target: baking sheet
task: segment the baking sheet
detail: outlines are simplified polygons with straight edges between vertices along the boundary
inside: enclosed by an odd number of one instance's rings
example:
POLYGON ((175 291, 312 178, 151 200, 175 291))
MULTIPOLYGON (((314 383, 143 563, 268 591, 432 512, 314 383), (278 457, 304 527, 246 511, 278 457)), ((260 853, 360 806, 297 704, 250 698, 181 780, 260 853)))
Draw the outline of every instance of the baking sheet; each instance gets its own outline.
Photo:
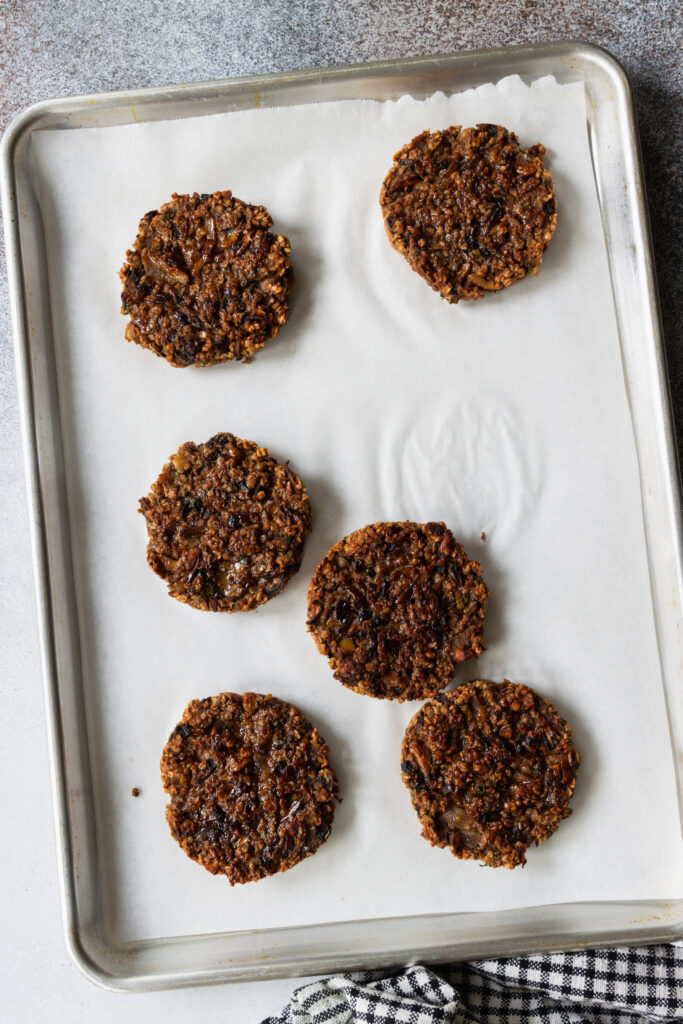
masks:
POLYGON ((423 913, 495 909, 565 901, 669 898, 683 889, 673 774, 647 575, 637 470, 586 129, 583 87, 510 81, 457 96, 387 103, 349 102, 108 129, 37 133, 32 140, 46 228, 51 289, 76 570, 106 917, 118 939, 423 913), (525 680, 552 698, 572 723, 583 758, 572 818, 516 872, 482 870, 422 841, 398 767, 401 733, 419 704, 396 706, 359 697, 337 684, 304 629, 306 586, 316 562, 336 539, 360 525, 383 518, 444 519, 482 565, 492 592, 484 656, 459 670, 456 682, 479 676, 525 680), (182 856, 167 831, 157 766, 162 746, 188 699, 223 689, 270 691, 301 706, 328 738, 345 797, 331 838, 315 857, 282 876, 233 890, 182 856), (291 321, 252 365, 179 371, 124 342, 117 273, 141 215, 176 192, 226 188, 248 201, 265 203, 292 244, 296 283, 291 321), (377 204, 378 189, 395 150, 423 128, 499 120, 518 132, 523 145, 544 141, 559 198, 558 228, 538 277, 478 303, 450 307, 428 288, 387 244, 377 204), (177 444, 227 429, 265 445, 301 473, 311 493, 316 521, 300 574, 275 601, 245 616, 209 616, 172 602, 144 562, 145 531, 135 505, 177 444))

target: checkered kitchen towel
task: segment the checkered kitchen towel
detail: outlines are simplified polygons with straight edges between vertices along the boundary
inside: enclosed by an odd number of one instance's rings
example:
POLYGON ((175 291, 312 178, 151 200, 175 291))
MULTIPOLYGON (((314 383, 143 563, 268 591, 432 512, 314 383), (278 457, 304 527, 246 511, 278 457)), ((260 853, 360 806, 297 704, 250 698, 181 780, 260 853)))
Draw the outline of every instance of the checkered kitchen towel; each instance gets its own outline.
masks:
POLYGON ((281 1014, 267 1019, 261 1024, 585 1024, 641 1024, 647 1022, 683 1022, 683 945, 665 945, 635 949, 626 948, 567 954, 479 961, 471 964, 443 965, 433 971, 419 965, 395 976, 368 972, 337 976, 298 988, 281 1014))

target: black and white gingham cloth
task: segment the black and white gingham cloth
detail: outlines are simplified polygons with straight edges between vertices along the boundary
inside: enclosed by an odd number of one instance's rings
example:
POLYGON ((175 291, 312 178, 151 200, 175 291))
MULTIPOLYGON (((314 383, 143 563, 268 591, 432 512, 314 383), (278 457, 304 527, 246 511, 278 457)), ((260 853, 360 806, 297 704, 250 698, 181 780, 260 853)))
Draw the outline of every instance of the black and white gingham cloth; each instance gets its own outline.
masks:
POLYGON ((478 961, 470 964, 444 965, 431 970, 419 965, 394 975, 371 972, 340 975, 298 988, 280 1015, 266 1019, 262 1024, 585 1024, 641 1024, 648 1021, 670 1024, 683 1021, 683 944, 669 945, 478 961))

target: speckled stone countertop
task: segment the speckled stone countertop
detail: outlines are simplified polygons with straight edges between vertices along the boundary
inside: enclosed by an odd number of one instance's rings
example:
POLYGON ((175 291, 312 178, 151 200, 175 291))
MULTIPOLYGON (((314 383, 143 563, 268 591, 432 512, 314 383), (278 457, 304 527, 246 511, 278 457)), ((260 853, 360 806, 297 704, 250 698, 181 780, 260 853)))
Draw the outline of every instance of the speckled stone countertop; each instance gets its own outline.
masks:
MULTIPOLYGON (((683 276, 680 269, 683 223, 681 18, 676 0, 488 0, 205 0, 0 0, 0 128, 32 102, 62 95, 96 92, 539 41, 579 39, 605 47, 622 62, 633 84, 638 112, 665 337, 679 446, 683 451, 683 276)), ((4 485, 0 516, 0 563, 3 579, 0 602, 4 687, 0 734, 5 766, 21 767, 21 785, 15 771, 2 772, 4 820, 13 824, 0 833, 4 909, 13 934, 3 953, 7 1020, 80 1020, 119 1021, 122 1010, 129 1022, 184 1020, 191 1014, 251 1024, 277 1009, 293 986, 291 981, 125 997, 96 990, 69 965, 61 934, 46 756, 15 379, 3 262, 0 278, 0 456, 4 485)))

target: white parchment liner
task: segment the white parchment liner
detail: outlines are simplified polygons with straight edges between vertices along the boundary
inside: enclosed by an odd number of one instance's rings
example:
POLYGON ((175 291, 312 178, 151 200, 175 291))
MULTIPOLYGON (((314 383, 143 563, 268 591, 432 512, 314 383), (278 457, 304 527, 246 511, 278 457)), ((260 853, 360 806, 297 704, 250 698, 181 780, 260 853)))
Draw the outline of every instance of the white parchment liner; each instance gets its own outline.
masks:
POLYGON ((104 129, 38 133, 33 142, 45 224, 66 454, 106 917, 119 939, 423 913, 500 909, 564 901, 671 898, 683 890, 672 762, 652 615, 636 462, 599 211, 587 139, 583 86, 509 80, 455 96, 382 103, 354 101, 104 129), (572 724, 582 759, 572 817, 513 873, 462 862, 424 842, 398 767, 402 733, 420 703, 399 705, 358 696, 337 683, 305 630, 306 590, 314 566, 334 541, 355 528, 382 519, 444 520, 481 564, 492 595, 482 658, 461 667, 456 682, 478 677, 526 681, 552 699, 572 724), (316 723, 330 744, 344 799, 331 837, 317 854, 283 875, 234 889, 187 859, 168 834, 158 767, 162 746, 189 699, 231 689, 270 692, 295 703, 316 723), (277 230, 290 237, 296 276, 291 320, 253 364, 179 370, 124 341, 117 272, 143 213, 179 192, 225 189, 271 210, 277 230), (386 241, 378 204, 379 187, 395 151, 422 129, 484 121, 501 122, 518 133, 522 145, 544 142, 560 205, 558 226, 539 275, 479 302, 449 306, 416 275, 386 241), (185 440, 203 441, 223 429, 260 443, 300 472, 311 493, 315 522, 301 571, 281 595, 256 612, 230 616, 197 612, 172 600, 145 563, 146 529, 135 508, 169 455, 185 440))

